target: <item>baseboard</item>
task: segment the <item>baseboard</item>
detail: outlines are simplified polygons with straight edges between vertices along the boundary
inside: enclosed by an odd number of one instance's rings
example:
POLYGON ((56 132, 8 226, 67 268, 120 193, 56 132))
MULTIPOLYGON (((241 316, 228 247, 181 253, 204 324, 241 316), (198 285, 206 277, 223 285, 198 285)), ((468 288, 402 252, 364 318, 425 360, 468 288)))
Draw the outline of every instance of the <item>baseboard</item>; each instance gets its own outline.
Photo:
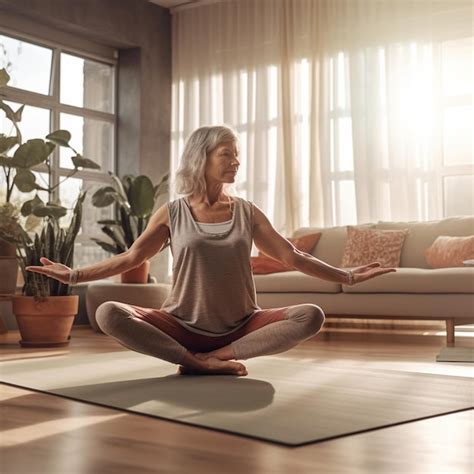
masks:
POLYGON ((342 318, 327 318, 324 324, 325 328, 352 329, 361 329, 376 330, 380 329, 411 330, 426 330, 441 331, 446 329, 445 321, 436 321, 430 320, 426 321, 414 320, 401 321, 403 320, 374 319, 342 318))

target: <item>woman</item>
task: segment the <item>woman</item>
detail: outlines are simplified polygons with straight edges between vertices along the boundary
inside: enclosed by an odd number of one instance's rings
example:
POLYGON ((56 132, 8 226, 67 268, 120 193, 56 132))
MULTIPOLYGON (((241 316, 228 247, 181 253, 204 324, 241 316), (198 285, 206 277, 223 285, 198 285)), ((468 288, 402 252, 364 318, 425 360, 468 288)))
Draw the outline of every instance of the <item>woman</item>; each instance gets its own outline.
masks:
POLYGON ((302 253, 276 231, 261 210, 250 201, 225 193, 224 186, 233 183, 240 164, 238 157, 238 138, 236 132, 227 126, 199 127, 187 140, 176 179, 177 192, 186 196, 164 204, 154 213, 146 229, 127 252, 90 266, 75 270, 42 257, 42 266, 28 266, 27 270, 43 274, 68 284, 105 278, 134 268, 160 251, 169 237, 173 256, 173 279, 171 293, 159 310, 111 301, 100 304, 95 319, 102 330, 132 350, 180 364, 178 372, 182 374, 230 374, 244 377, 248 372, 243 364, 233 361, 283 352, 318 333, 325 320, 323 309, 313 304, 299 304, 286 307, 262 310, 257 304, 250 257, 252 244, 267 255, 309 275, 332 281, 351 285, 396 270, 392 268, 383 268, 376 262, 347 271, 329 265, 306 253, 302 253))

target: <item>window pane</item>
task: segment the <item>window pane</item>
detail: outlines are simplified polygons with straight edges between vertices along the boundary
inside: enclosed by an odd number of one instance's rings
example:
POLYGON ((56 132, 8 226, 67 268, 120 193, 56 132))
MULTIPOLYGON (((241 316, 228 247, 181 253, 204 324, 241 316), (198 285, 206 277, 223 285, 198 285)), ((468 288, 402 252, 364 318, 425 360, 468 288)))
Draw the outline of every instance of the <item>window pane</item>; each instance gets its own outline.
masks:
POLYGON ((67 54, 61 52, 60 101, 65 104, 113 113, 114 95, 114 68, 109 65, 67 54))
MULTIPOLYGON (((15 185, 12 189, 12 193, 9 201, 19 208, 20 208, 23 203, 34 198, 37 193, 42 201, 46 203, 48 200, 48 193, 42 190, 38 191, 34 190, 28 193, 20 192, 15 185)), ((3 172, 3 168, 0 168, 0 202, 6 202, 6 190, 7 186, 5 173, 3 172)), ((49 187, 48 176, 46 173, 41 173, 36 171, 32 171, 36 178, 36 183, 43 187, 49 187)), ((10 187, 15 173, 14 171, 10 176, 10 187)))
MULTIPOLYGON (((22 114, 22 119, 19 123, 19 127, 22 135, 23 142, 35 138, 40 138, 44 139, 50 132, 50 110, 26 105, 22 114)), ((7 119, 3 111, 0 111, 0 133, 3 133, 7 135, 15 135, 16 133, 11 121, 7 119)), ((9 101, 3 101, 15 111, 17 111, 22 105, 18 103, 9 101)))
POLYGON ((52 49, 47 48, 9 37, 0 34, 0 69, 5 67, 11 78, 8 85, 14 87, 42 94, 49 95, 50 91, 50 83, 52 63, 52 49))
POLYGON ((473 107, 469 105, 465 106, 451 107, 445 109, 444 116, 443 150, 444 166, 463 164, 474 164, 473 141, 473 137, 472 133, 474 128, 473 111, 473 107))
MULTIPOLYGON (((107 184, 88 181, 78 178, 67 178, 59 187, 61 205, 69 209, 68 214, 61 219, 61 226, 68 226, 72 218, 72 211, 78 196, 81 189, 88 190, 83 205, 83 213, 81 227, 78 236, 89 238, 94 237, 109 241, 108 237, 101 231, 100 224, 96 224, 98 220, 109 219, 113 219, 113 205, 103 208, 98 208, 92 205, 91 201, 92 195, 100 188, 107 184)), ((64 176, 60 176, 60 181, 64 181, 64 176)), ((92 240, 89 244, 97 245, 92 240)))
MULTIPOLYGON (((60 114, 60 128, 68 130, 72 136, 70 143, 72 147, 85 157, 90 159, 101 166, 101 172, 113 171, 113 123, 66 114, 60 114)), ((61 146, 60 153, 60 166, 63 168, 74 169, 71 159, 73 151, 61 146)))
POLYGON ((474 38, 463 38, 445 42, 442 45, 443 91, 445 96, 451 96, 467 94, 472 94, 474 90, 473 59, 474 51, 473 44, 474 38))
POLYGON ((345 117, 338 120, 339 129, 338 134, 338 162, 339 166, 338 167, 339 171, 353 170, 353 155, 352 132, 352 126, 350 117, 345 117))
POLYGON ((445 217, 467 215, 474 215, 474 176, 465 175, 467 176, 448 176, 444 178, 444 201, 445 217))
POLYGON ((339 221, 336 225, 353 225, 357 224, 357 218, 355 194, 355 188, 353 180, 341 180, 338 184, 338 197, 339 221))
MULTIPOLYGON (((75 246, 73 263, 74 267, 81 267, 88 266, 107 259, 113 255, 104 250, 93 242, 90 244, 85 243, 76 241, 75 246)), ((111 279, 116 280, 112 276, 111 279)))
POLYGON ((344 109, 347 107, 347 96, 346 98, 347 91, 347 81, 346 58, 343 52, 339 52, 337 55, 336 64, 337 64, 336 69, 337 72, 336 77, 337 84, 336 87, 337 103, 337 107, 344 109))

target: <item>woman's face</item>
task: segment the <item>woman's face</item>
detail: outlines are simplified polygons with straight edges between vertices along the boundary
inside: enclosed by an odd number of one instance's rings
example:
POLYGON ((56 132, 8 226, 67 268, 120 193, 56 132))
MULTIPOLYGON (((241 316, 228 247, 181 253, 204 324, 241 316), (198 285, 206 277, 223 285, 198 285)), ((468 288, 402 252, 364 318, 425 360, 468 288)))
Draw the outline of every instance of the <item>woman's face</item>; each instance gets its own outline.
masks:
POLYGON ((239 160, 237 159, 238 153, 237 147, 235 142, 232 141, 228 142, 221 142, 214 150, 210 152, 207 158, 205 175, 207 180, 211 182, 220 182, 230 183, 234 182, 237 171, 240 164, 239 160))

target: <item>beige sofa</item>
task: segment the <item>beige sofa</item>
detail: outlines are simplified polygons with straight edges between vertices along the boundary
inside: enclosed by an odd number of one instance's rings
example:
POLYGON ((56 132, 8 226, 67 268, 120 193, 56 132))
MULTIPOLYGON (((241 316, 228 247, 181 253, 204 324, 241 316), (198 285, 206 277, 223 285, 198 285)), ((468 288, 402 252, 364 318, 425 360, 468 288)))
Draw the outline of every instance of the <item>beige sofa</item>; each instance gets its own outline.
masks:
MULTIPOLYGON (((447 346, 454 346, 454 325, 474 323, 474 267, 430 269, 425 259, 424 252, 439 235, 465 236, 474 234, 474 216, 448 218, 439 221, 417 222, 382 222, 365 224, 355 227, 366 227, 378 229, 408 229, 409 233, 404 241, 399 268, 394 272, 376 278, 350 287, 316 278, 296 271, 254 276, 259 304, 262 308, 279 307, 306 302, 316 304, 322 308, 328 318, 334 317, 380 319, 446 320, 447 346)), ((299 237, 306 234, 321 231, 322 235, 313 252, 314 257, 340 268, 346 237, 346 226, 326 228, 299 228, 292 237, 299 237)))
MULTIPOLYGON (((382 229, 409 229, 402 251, 400 265, 396 273, 390 273, 350 287, 317 278, 295 271, 254 276, 259 307, 266 308, 285 306, 302 303, 315 303, 323 309, 327 317, 381 319, 446 320, 447 346, 454 346, 454 325, 474 323, 474 267, 438 269, 429 269, 423 253, 439 235, 464 236, 474 234, 474 217, 456 217, 438 221, 420 222, 383 222, 365 224, 361 226, 382 229)), ((109 281, 91 282, 87 290, 86 305, 90 324, 97 331, 101 332, 95 320, 95 311, 101 303, 111 300, 147 307, 160 308, 171 288, 170 284, 157 284, 155 279, 153 284, 140 285, 115 283, 109 281)), ((326 228, 300 228, 294 234, 294 238, 321 230, 322 235, 313 252, 314 256, 334 266, 340 267, 346 236, 346 226, 326 228)))

